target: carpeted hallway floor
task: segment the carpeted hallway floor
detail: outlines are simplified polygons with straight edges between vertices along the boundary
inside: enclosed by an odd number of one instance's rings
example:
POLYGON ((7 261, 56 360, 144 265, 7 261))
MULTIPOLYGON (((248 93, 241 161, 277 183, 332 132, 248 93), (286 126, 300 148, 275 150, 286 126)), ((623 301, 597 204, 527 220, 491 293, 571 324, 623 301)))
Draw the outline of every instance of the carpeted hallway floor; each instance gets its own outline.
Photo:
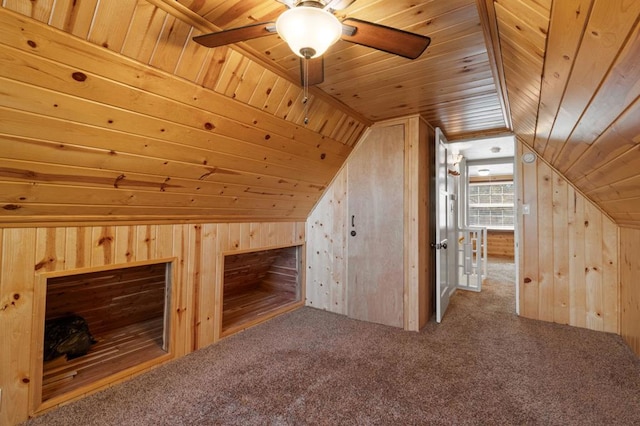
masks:
POLYGON ((547 425, 637 425, 640 418, 640 361, 624 344, 619 336, 519 318, 514 313, 514 294, 508 265, 493 263, 482 293, 457 292, 442 324, 429 323, 421 333, 404 332, 393 328, 351 320, 345 317, 307 308, 282 316, 122 384, 68 405, 30 421, 29 425, 302 425, 534 424, 547 425))

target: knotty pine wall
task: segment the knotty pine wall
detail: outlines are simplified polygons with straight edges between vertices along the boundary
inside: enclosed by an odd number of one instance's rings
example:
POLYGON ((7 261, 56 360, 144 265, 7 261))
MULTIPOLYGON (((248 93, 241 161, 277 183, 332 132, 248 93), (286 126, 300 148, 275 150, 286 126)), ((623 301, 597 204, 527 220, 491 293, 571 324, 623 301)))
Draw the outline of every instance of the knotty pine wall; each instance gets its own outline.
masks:
POLYGON ((586 198, 545 162, 538 158, 534 164, 524 164, 519 160, 524 152, 531 150, 520 141, 517 145, 517 159, 519 199, 518 206, 521 213, 523 204, 529 204, 531 213, 527 215, 521 215, 519 256, 520 284, 520 314, 526 317, 607 332, 619 333, 619 302, 620 290, 618 278, 618 226, 594 204, 586 198))
POLYGON ((278 222, 274 223, 217 223, 138 225, 125 226, 0 228, 0 359, 0 387, 3 391, 0 409, 0 425, 12 425, 26 419, 29 412, 30 387, 33 382, 31 363, 36 351, 31 334, 33 323, 34 304, 42 302, 34 299, 34 288, 40 274, 55 271, 67 271, 109 265, 125 265, 130 262, 174 258, 172 342, 173 356, 179 357, 217 341, 220 337, 221 313, 221 275, 217 268, 224 252, 278 247, 305 243, 304 222, 278 222))
POLYGON ((640 356, 640 246, 640 230, 620 227, 620 298, 621 302, 620 311, 620 333, 625 341, 638 356, 640 356))
POLYGON ((307 220, 307 237, 306 304, 309 306, 347 316, 347 270, 348 252, 347 246, 349 227, 348 219, 347 186, 348 164, 339 172, 307 220))

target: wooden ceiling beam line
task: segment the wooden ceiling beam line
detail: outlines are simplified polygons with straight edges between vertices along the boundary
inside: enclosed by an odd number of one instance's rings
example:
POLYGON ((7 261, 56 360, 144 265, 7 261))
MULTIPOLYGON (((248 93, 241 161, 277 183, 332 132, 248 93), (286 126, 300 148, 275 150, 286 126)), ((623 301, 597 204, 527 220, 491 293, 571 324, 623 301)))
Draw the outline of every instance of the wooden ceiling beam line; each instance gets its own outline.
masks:
POLYGON ((450 143, 455 142, 478 139, 483 139, 496 137, 511 136, 515 136, 511 130, 504 128, 506 129, 501 129, 489 130, 478 132, 475 131, 467 133, 457 134, 455 139, 448 139, 450 143))
POLYGON ((479 14, 484 37, 487 47, 487 51, 498 94, 498 98, 500 102, 505 123, 508 129, 513 130, 513 126, 504 70, 502 55, 500 47, 500 41, 496 15, 493 0, 477 0, 479 14))

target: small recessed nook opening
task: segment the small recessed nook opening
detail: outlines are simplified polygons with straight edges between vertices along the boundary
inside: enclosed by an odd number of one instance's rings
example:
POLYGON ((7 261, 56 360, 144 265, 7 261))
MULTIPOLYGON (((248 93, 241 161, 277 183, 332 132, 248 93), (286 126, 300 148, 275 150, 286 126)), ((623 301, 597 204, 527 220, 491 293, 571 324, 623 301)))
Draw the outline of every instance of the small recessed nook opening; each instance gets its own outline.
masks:
POLYGON ((46 276, 46 296, 41 323, 42 328, 40 344, 42 349, 41 403, 64 400, 63 394, 71 398, 80 392, 99 387, 118 379, 118 373, 129 374, 136 371, 135 367, 146 368, 159 358, 169 354, 169 322, 171 283, 171 261, 133 266, 122 265, 116 269, 94 270, 90 272, 75 271, 69 275, 46 276), (69 346, 68 342, 78 339, 77 327, 71 327, 67 340, 59 335, 65 333, 69 318, 87 326, 93 342, 85 353, 64 352, 69 346), (64 341, 52 354, 52 348, 56 341, 64 341))
POLYGON ((236 254, 231 253, 224 256, 223 298, 222 321, 222 336, 228 335, 298 306, 301 300, 301 246, 292 246, 282 248, 254 251, 236 254))

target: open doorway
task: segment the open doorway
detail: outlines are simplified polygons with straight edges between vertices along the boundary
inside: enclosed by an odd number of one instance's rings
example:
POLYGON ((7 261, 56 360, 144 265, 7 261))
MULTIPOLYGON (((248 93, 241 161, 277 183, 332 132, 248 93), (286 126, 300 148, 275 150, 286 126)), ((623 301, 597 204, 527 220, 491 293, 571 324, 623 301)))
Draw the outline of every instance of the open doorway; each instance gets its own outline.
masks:
POLYGON ((517 253, 516 246, 517 238, 516 189, 514 164, 515 142, 512 135, 498 137, 450 142, 448 147, 451 157, 450 162, 453 166, 451 171, 457 175, 457 241, 453 241, 457 250, 456 265, 457 273, 455 277, 457 289, 482 291, 482 285, 501 286, 510 286, 499 293, 510 299, 508 303, 511 312, 518 312, 517 263, 517 253))

